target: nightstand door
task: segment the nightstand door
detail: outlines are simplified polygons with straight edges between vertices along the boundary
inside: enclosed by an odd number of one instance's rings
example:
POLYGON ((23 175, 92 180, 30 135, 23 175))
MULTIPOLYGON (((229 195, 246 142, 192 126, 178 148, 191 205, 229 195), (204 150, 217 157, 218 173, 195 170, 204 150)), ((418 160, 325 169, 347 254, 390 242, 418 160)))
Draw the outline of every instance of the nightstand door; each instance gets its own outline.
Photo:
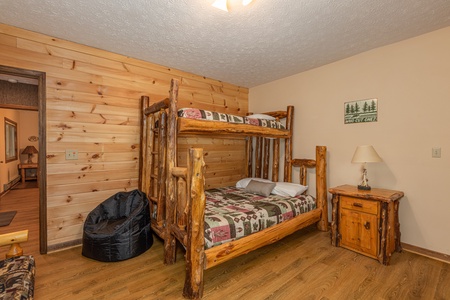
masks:
POLYGON ((340 227, 339 231, 341 235, 340 246, 363 253, 375 258, 377 258, 378 252, 378 245, 379 245, 377 228, 378 220, 377 215, 342 208, 340 211, 340 227))

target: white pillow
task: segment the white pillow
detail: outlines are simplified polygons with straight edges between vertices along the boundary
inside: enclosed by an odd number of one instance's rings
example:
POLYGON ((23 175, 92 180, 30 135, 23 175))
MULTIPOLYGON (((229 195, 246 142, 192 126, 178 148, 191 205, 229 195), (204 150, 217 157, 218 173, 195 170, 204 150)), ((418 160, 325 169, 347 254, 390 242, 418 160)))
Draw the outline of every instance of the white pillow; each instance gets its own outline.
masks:
POLYGON ((246 188, 247 186, 250 182, 252 180, 263 182, 273 182, 267 179, 257 178, 245 178, 240 180, 236 183, 236 187, 239 188, 246 188))
POLYGON ((261 119, 272 120, 276 120, 276 118, 269 115, 263 114, 253 114, 246 117, 249 118, 254 118, 261 119))
POLYGON ((276 182, 276 187, 272 190, 272 194, 280 195, 281 196, 286 196, 294 197, 299 195, 306 191, 308 188, 308 186, 304 186, 299 184, 284 182, 276 182))

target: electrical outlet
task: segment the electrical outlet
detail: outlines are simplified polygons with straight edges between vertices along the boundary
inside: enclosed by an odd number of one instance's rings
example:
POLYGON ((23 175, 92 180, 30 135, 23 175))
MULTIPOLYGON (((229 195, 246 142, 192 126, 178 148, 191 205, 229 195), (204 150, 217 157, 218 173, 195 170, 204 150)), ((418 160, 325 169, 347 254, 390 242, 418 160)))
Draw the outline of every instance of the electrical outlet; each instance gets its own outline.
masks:
POLYGON ((441 148, 439 147, 433 147, 432 150, 432 158, 441 158, 441 148))
POLYGON ((65 159, 68 160, 78 160, 78 150, 70 149, 66 149, 65 155, 65 159))

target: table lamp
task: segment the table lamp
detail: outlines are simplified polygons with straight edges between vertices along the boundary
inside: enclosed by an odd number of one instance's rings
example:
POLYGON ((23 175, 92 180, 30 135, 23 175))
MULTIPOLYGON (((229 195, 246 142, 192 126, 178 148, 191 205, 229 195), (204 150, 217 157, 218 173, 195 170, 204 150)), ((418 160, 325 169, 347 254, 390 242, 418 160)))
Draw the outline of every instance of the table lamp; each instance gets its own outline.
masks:
POLYGON ((377 162, 381 162, 382 160, 373 147, 374 146, 368 145, 362 145, 364 146, 359 146, 357 147, 352 159, 352 163, 362 163, 363 165, 362 181, 360 185, 358 185, 358 189, 363 190, 371 190, 371 188, 368 183, 366 164, 366 163, 377 162))
POLYGON ((30 164, 34 163, 32 162, 32 158, 33 154, 38 153, 38 150, 33 146, 27 146, 22 152, 22 154, 28 154, 28 159, 27 163, 30 164))

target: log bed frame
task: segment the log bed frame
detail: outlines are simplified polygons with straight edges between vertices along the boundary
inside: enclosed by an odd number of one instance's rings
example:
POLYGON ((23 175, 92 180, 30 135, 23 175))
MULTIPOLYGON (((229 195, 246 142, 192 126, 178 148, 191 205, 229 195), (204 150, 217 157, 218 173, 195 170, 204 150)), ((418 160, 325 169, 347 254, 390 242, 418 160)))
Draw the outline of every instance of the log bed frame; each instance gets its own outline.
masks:
POLYGON ((316 223, 319 230, 328 231, 326 172, 326 146, 316 146, 316 159, 292 159, 292 141, 293 107, 289 106, 286 111, 279 111, 266 113, 280 119, 286 118, 286 130, 273 129, 244 124, 235 124, 178 118, 177 113, 178 82, 172 79, 168 98, 149 106, 149 97, 142 96, 141 142, 139 188, 147 195, 150 202, 151 224, 153 231, 164 240, 164 263, 173 264, 176 259, 176 240, 180 242, 186 250, 186 275, 183 296, 192 299, 200 299, 203 293, 203 274, 205 270, 236 257, 277 241, 302 228, 316 223), (306 185, 308 168, 314 168, 316 175, 316 209, 279 224, 240 239, 207 249, 204 248, 205 178, 205 163, 203 159, 203 149, 191 148, 187 154, 187 167, 180 167, 177 163, 177 136, 182 134, 200 134, 242 136, 247 136, 246 148, 248 165, 246 177, 255 177, 268 178, 271 166, 271 181, 278 181, 280 150, 280 140, 284 138, 285 144, 284 181, 292 182, 292 167, 299 167, 300 184, 306 185))

